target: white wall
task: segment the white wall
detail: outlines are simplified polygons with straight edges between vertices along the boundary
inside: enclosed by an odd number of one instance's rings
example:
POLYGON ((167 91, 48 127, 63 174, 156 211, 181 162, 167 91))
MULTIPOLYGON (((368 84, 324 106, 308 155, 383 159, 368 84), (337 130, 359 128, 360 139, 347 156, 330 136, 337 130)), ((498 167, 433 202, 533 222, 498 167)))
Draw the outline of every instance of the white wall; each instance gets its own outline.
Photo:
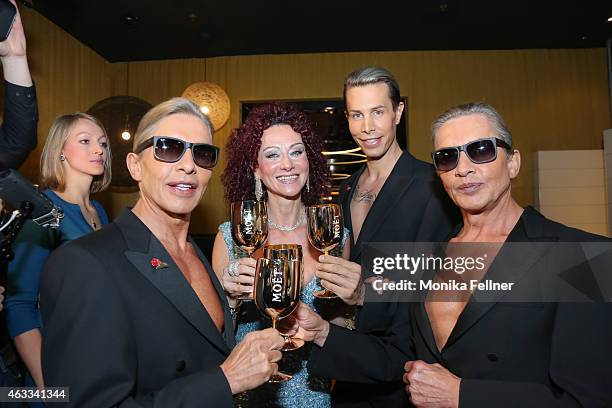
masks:
MULTIPOLYGON (((609 202, 606 192, 606 181, 604 165, 604 152, 600 150, 566 150, 564 151, 539 151, 535 153, 534 180, 536 206, 543 214, 549 218, 570 226, 601 235, 609 235, 608 220, 609 202)), ((608 173, 608 181, 612 179, 612 173, 608 173)))

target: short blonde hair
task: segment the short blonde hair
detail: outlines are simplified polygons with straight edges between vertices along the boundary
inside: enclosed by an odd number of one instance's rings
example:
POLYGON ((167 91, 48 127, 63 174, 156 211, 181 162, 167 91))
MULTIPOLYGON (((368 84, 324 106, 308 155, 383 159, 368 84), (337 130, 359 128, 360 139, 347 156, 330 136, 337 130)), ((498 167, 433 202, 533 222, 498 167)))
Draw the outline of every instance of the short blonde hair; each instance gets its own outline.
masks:
MULTIPOLYGON (((95 117, 86 113, 78 112, 73 113, 60 116, 53 122, 50 129, 40 159, 40 183, 42 188, 50 188, 64 191, 66 182, 64 169, 61 162, 60 157, 65 144, 75 123, 80 119, 90 121, 100 128, 108 139, 106 131, 102 123, 95 117)), ((112 173, 111 169, 112 165, 112 158, 109 139, 107 146, 107 155, 104 165, 104 171, 102 175, 94 177, 90 190, 91 193, 97 193, 107 188, 111 181, 112 173)))
POLYGON ((214 129, 208 117, 202 113, 198 106, 188 99, 180 97, 174 97, 159 104, 152 108, 144 115, 139 124, 133 139, 133 152, 135 152, 140 145, 152 137, 155 126, 163 119, 174 114, 185 114, 193 116, 200 120, 206 127, 209 131, 212 137, 214 137, 214 129))

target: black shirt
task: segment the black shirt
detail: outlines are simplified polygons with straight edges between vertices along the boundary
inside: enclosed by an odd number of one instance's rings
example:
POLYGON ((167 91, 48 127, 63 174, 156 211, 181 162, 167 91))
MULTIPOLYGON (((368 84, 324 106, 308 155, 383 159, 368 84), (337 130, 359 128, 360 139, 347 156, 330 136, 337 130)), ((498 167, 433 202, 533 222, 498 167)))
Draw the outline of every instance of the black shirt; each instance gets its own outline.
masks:
POLYGON ((37 139, 38 112, 37 107, 36 93, 34 85, 30 87, 25 87, 13 84, 5 81, 5 96, 3 122, 0 128, 0 170, 19 167, 25 160, 30 152, 36 147, 37 139))

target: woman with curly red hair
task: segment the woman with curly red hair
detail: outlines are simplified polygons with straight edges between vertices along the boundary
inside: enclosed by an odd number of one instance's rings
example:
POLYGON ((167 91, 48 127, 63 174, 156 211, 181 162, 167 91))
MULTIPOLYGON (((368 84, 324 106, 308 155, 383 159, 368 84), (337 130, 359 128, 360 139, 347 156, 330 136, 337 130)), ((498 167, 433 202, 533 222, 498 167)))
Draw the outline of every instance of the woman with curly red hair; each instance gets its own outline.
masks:
MULTIPOLYGON (((258 106, 252 110, 241 127, 234 130, 227 146, 227 166, 222 176, 225 189, 225 197, 228 202, 254 199, 260 194, 267 201, 269 225, 268 244, 295 243, 302 245, 304 265, 303 286, 301 300, 312 307, 317 286, 314 278, 318 258, 321 253, 309 244, 307 235, 305 207, 316 203, 329 192, 329 173, 322 151, 322 142, 315 132, 312 124, 306 114, 293 105, 277 102, 258 106)), ((256 309, 253 302, 246 302, 241 305, 235 299, 253 290, 256 259, 261 257, 262 249, 257 250, 251 259, 232 242, 230 223, 225 221, 219 228, 213 251, 213 267, 223 285, 236 316, 237 332, 236 337, 239 342, 249 332, 270 324, 256 309)), ((290 381, 278 384, 267 384, 251 392, 238 401, 238 406, 281 406, 288 407, 303 406, 307 400, 310 407, 327 407, 331 405, 329 394, 329 381, 308 375, 306 365, 310 352, 311 344, 307 344, 301 348, 285 355, 282 370, 294 375, 290 381)), ((348 246, 343 246, 349 232, 345 228, 343 243, 342 256, 348 258, 348 246)))

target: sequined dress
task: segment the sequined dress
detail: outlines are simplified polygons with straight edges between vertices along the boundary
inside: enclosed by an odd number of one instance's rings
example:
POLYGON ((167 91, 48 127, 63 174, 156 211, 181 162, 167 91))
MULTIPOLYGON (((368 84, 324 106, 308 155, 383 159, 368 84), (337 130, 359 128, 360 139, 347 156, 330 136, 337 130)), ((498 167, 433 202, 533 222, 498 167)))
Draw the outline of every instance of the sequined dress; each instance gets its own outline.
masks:
MULTIPOLYGON (((331 407, 330 390, 330 380, 310 375, 307 371, 307 364, 313 343, 307 343, 300 349, 283 353, 283 357, 279 364, 279 370, 292 375, 292 379, 286 382, 272 384, 266 383, 256 389, 240 395, 236 398, 236 406, 241 408, 262 407, 268 408, 277 407, 296 408, 300 407, 317 408, 326 408, 331 407)), ((237 326, 236 341, 241 342, 248 332, 264 329, 271 326, 270 320, 263 316, 253 302, 243 302, 237 317, 237 326)), ((231 235, 231 227, 228 221, 219 226, 226 244, 230 261, 247 256, 244 252, 234 244, 231 235)), ((316 311, 313 293, 318 290, 316 279, 312 279, 307 285, 302 288, 301 301, 316 311)), ((345 227, 342 245, 343 246, 348 235, 348 231, 345 227)))

